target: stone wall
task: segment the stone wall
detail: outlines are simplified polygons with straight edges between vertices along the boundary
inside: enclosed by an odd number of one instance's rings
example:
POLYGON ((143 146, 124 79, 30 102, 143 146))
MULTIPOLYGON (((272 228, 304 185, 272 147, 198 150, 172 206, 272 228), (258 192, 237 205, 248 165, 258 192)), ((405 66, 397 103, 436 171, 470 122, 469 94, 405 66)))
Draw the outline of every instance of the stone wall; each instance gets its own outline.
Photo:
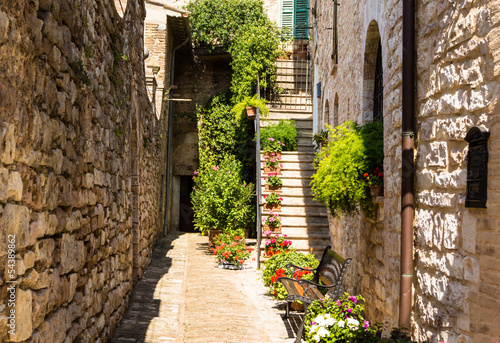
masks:
POLYGON ((381 322, 384 317, 389 316, 393 324, 397 324, 399 291, 400 175, 401 79, 401 19, 402 11, 401 4, 396 1, 363 1, 342 1, 338 9, 338 62, 336 66, 331 57, 333 50, 332 24, 333 20, 333 3, 329 1, 318 1, 316 5, 316 17, 311 15, 310 19, 314 28, 312 32, 311 52, 314 68, 318 69, 319 79, 315 82, 321 82, 320 117, 318 123, 333 125, 336 121, 340 124, 350 119, 361 123, 372 120, 370 97, 373 93, 374 61, 379 40, 381 39, 384 88, 384 148, 385 196, 377 205, 377 216, 373 219, 368 219, 358 216, 339 219, 330 218, 330 227, 332 246, 346 257, 352 257, 354 261, 348 270, 345 283, 349 292, 358 293, 364 296, 368 302, 367 314, 370 319, 381 322), (329 113, 323 113, 328 108, 329 113))
POLYGON ((156 165, 161 148, 159 133, 152 128, 160 128, 152 114, 146 93, 143 60, 143 25, 144 11, 139 2, 130 1, 121 20, 112 1, 86 2, 34 0, 20 1, 0 4, 0 294, 0 341, 22 342, 105 341, 109 338, 127 305, 134 278, 139 277, 149 261, 152 243, 158 232, 158 171, 156 165), (9 298, 8 238, 15 234, 15 334, 8 334, 9 298))
POLYGON ((417 17, 418 75, 418 142, 417 157, 415 265, 416 269, 414 326, 419 338, 452 342, 491 342, 500 338, 500 303, 498 299, 500 270, 499 200, 498 135, 500 127, 497 120, 500 90, 498 60, 500 23, 499 19, 500 1, 462 1, 444 2, 422 1, 419 5, 417 17), (465 209, 467 169, 465 136, 470 127, 484 125, 491 134, 489 141, 488 198, 487 209, 465 209))
MULTIPOLYGON (((500 21, 498 16, 500 1, 462 1, 441 2, 427 1, 417 2, 417 133, 416 142, 414 276, 412 330, 418 341, 475 342, 491 342, 500 338, 499 288, 500 261, 498 225, 499 213, 498 141, 496 132, 500 129, 496 116, 500 87, 498 61, 500 21), (491 134, 489 141, 488 198, 486 210, 465 208, 467 169, 465 135, 471 127, 484 125, 491 134)), ((350 292, 359 292, 368 300, 367 313, 371 320, 380 320, 388 314, 397 325, 399 289, 401 141, 402 5, 394 1, 366 1, 342 1, 339 10, 339 61, 336 67, 331 60, 332 44, 331 26, 332 20, 331 1, 317 2, 312 56, 322 84, 321 108, 329 109, 331 113, 321 113, 318 123, 334 122, 333 108, 338 108, 339 123, 349 119, 364 122, 369 120, 373 82, 373 45, 380 36, 382 44, 384 79, 384 145, 385 196, 380 204, 376 221, 358 217, 329 220, 333 246, 347 256, 354 257, 353 268, 349 271, 346 282, 350 292), (338 95, 338 106, 332 106, 338 95)))

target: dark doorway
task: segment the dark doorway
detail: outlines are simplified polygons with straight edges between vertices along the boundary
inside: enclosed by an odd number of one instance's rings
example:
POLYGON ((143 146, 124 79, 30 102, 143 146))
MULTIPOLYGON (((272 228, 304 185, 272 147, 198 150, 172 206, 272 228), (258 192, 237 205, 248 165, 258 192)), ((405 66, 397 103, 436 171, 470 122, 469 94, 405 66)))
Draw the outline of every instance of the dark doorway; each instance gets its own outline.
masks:
POLYGON ((179 227, 179 231, 186 232, 195 232, 194 223, 194 213, 192 208, 191 199, 191 192, 194 186, 194 182, 191 176, 181 176, 180 197, 179 227))

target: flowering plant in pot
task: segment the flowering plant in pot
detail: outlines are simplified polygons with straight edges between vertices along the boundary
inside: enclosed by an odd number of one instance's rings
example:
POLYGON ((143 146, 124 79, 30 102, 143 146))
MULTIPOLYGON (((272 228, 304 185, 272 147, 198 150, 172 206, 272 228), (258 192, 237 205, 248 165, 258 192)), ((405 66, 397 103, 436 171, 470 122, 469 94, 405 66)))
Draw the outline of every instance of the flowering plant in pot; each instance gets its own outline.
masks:
POLYGON ((357 336, 364 335, 368 331, 376 331, 370 327, 369 322, 363 318, 362 313, 364 310, 364 299, 360 296, 352 296, 346 293, 336 301, 329 299, 320 299, 315 301, 308 307, 308 311, 305 319, 306 337, 306 342, 358 342, 357 336))
POLYGON ((307 268, 312 270, 318 266, 319 262, 312 254, 306 254, 292 250, 288 252, 280 253, 275 254, 266 261, 262 276, 265 286, 269 287, 268 293, 279 300, 283 300, 287 298, 287 293, 283 285, 277 281, 278 278, 284 276, 297 279, 302 278, 309 280, 311 280, 313 276, 312 272, 302 271, 299 273, 294 273, 293 268, 287 268, 286 264, 293 264, 303 268, 307 268))
POLYGON ((281 169, 282 165, 280 162, 281 158, 280 156, 264 156, 265 164, 264 162, 264 167, 271 168, 275 168, 279 166, 281 169))
POLYGON ((286 253, 292 250, 292 241, 287 239, 287 235, 283 234, 282 236, 278 235, 272 236, 272 231, 264 231, 264 235, 266 236, 265 245, 265 250, 264 255, 270 257, 274 255, 282 253, 286 253))
POLYGON ((364 172, 363 177, 366 183, 370 188, 370 192, 371 196, 378 196, 383 195, 383 176, 384 176, 382 167, 378 167, 371 173, 365 173, 364 172))
POLYGON ((270 227, 276 228, 280 226, 281 224, 281 219, 273 210, 269 211, 269 216, 265 219, 263 219, 264 224, 270 227))
POLYGON ((279 175, 276 173, 268 173, 268 174, 267 178, 264 178, 264 181, 266 181, 266 189, 273 190, 277 190, 282 187, 283 183, 282 179, 276 175, 279 175))
POLYGON ((275 193, 273 193, 269 195, 263 195, 263 197, 265 201, 265 208, 268 209, 272 209, 275 211, 280 211, 281 207, 281 202, 284 200, 275 193))
POLYGON ((214 240, 214 246, 216 247, 210 249, 213 254, 217 256, 219 263, 224 264, 229 264, 233 265, 237 268, 241 268, 249 257, 251 253, 254 249, 245 245, 243 230, 234 230, 227 233, 223 233, 216 236, 214 240))
POLYGON ((278 140, 272 137, 269 137, 268 139, 263 142, 265 143, 261 148, 262 150, 270 153, 270 155, 275 156, 276 154, 277 153, 282 151, 285 144, 278 140))

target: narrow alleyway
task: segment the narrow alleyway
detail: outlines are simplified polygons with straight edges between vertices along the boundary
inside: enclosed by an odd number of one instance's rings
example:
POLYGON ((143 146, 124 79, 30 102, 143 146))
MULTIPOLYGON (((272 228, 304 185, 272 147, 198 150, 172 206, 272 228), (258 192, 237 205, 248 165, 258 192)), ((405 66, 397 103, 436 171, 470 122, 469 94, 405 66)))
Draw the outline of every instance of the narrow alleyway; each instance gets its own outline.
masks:
POLYGON ((297 326, 297 315, 292 315, 290 320, 283 320, 284 310, 277 305, 281 304, 264 295, 266 290, 259 278, 260 272, 256 270, 256 261, 249 260, 249 268, 239 271, 221 269, 216 267, 215 260, 208 250, 208 238, 197 234, 186 234, 175 232, 159 240, 154 251, 152 263, 136 286, 129 307, 113 338, 112 343, 155 342, 161 343, 168 342, 240 342, 244 343, 255 342, 292 342, 297 326))

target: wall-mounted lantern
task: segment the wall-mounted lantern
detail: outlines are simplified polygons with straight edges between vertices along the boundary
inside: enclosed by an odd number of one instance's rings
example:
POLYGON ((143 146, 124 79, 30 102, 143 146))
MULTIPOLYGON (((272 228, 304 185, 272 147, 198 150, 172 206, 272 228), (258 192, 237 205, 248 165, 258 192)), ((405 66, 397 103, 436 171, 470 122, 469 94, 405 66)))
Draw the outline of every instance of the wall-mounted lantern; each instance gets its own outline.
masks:
POLYGON ((465 207, 476 208, 486 208, 487 192, 487 182, 488 154, 487 141, 490 135, 490 134, 484 126, 472 127, 468 132, 465 139, 469 144, 469 148, 467 156, 467 183, 465 207))

